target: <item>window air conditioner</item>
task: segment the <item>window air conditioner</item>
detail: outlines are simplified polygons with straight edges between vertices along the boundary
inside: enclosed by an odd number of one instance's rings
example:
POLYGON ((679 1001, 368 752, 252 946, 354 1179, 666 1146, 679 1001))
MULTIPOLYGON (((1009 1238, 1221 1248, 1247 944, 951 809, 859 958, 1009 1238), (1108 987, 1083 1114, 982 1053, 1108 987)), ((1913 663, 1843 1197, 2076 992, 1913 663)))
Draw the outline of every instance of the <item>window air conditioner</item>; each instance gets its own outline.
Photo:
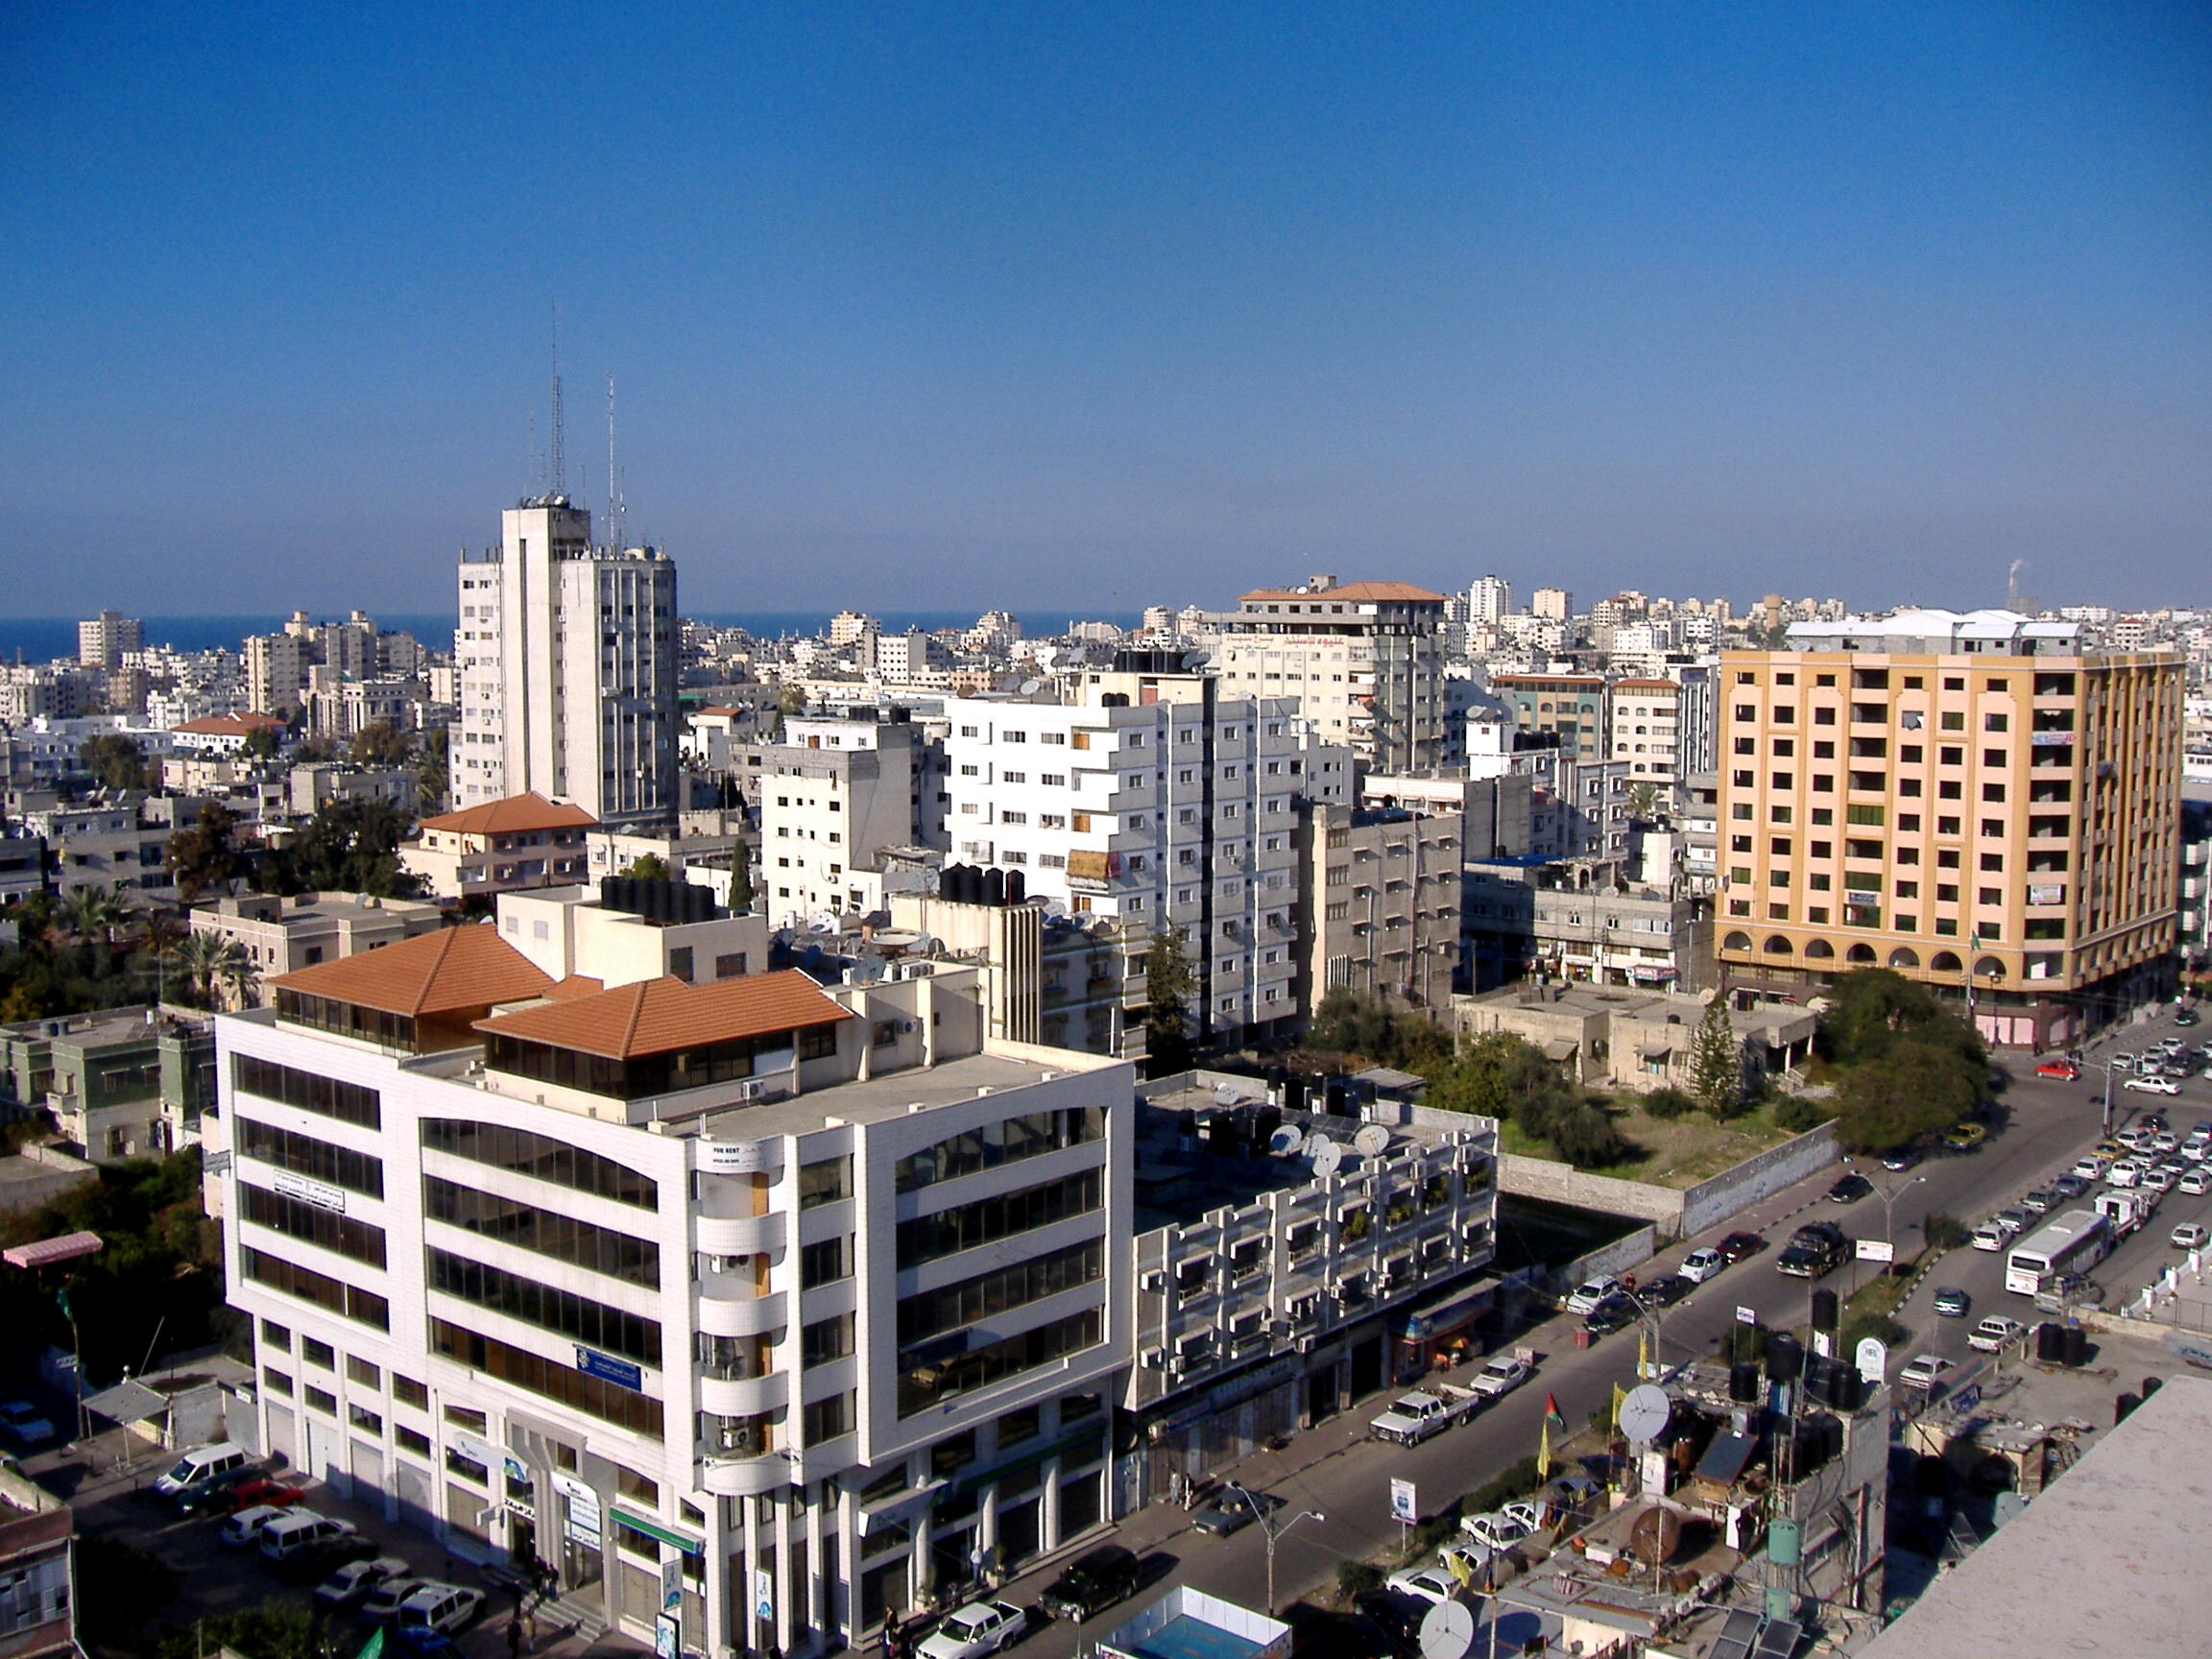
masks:
POLYGON ((1142 1368, 1155 1369, 1162 1369, 1166 1361, 1166 1357, 1161 1349, 1149 1348, 1142 1351, 1139 1363, 1142 1368))
POLYGON ((1167 1289, 1167 1275, 1165 1270, 1150 1270, 1142 1275, 1141 1288, 1148 1293, 1165 1294, 1167 1289))
POLYGON ((740 1102, 755 1102, 763 1098, 767 1085, 766 1079, 755 1077, 741 1080, 737 1085, 736 1097, 740 1102))

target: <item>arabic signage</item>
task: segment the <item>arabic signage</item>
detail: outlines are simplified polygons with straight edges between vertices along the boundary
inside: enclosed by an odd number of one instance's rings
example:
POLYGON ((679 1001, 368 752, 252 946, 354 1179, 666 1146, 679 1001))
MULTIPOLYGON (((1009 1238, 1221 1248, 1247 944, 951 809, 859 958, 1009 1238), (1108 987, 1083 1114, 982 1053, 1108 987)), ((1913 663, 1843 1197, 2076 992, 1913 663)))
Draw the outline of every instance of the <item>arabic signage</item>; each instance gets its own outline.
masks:
POLYGON ((604 1354, 577 1343, 575 1347, 576 1369, 580 1372, 635 1392, 642 1392, 642 1371, 637 1364, 604 1354))
POLYGON ((273 1189, 276 1193, 343 1215, 346 1210, 345 1195, 341 1189, 282 1171, 273 1173, 273 1189))
POLYGON ((736 1142, 703 1140, 698 1144, 699 1166, 704 1171, 722 1174, 746 1174, 763 1172, 767 1166, 766 1142, 755 1141, 736 1142))

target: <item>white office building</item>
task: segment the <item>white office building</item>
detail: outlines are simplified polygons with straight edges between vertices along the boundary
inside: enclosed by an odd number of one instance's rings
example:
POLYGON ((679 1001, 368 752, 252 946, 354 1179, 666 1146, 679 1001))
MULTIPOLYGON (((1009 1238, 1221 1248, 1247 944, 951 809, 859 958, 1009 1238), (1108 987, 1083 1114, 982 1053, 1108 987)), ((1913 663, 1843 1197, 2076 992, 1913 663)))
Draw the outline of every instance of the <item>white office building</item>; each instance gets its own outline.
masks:
POLYGON ((497 925, 452 928, 279 979, 275 1007, 220 1020, 221 1107, 229 1149, 226 1282, 254 1324, 264 1444, 389 1516, 428 1529, 458 1558, 549 1560, 569 1616, 654 1641, 665 1589, 680 1593, 681 1651, 811 1654, 859 1644, 886 1613, 1060 1549, 1109 1515, 1110 1411, 1132 1346, 1128 1282, 1133 1084, 1128 1063, 987 1038, 975 970, 934 963, 827 993, 796 972, 686 984, 637 957, 600 961, 588 929, 558 933, 574 905, 504 898, 497 925))
POLYGON ((761 747, 758 773, 749 781, 760 820, 760 863, 766 913, 779 926, 803 925, 815 916, 872 911, 883 903, 879 857, 886 848, 942 847, 941 750, 903 709, 876 716, 788 716, 781 743, 761 747))
POLYGON ((527 500, 502 513, 502 544, 460 564, 456 651, 460 673, 461 715, 449 760, 455 806, 464 808, 532 792, 581 805, 602 824, 623 825, 673 819, 677 778, 677 584, 674 565, 658 548, 593 548, 589 514, 560 494, 527 500))
POLYGON ((1079 913, 1118 919, 1134 933, 1178 930, 1197 985, 1194 1006, 1200 1041, 1264 1035, 1303 1017, 1297 998, 1298 820, 1303 802, 1351 800, 1352 762, 1348 750, 1319 741, 1286 699, 1225 697, 1219 678, 1180 669, 1175 653, 1123 652, 1113 670, 1083 670, 1065 704, 988 698, 948 700, 947 838, 955 862, 1023 872, 1027 893, 1079 913))

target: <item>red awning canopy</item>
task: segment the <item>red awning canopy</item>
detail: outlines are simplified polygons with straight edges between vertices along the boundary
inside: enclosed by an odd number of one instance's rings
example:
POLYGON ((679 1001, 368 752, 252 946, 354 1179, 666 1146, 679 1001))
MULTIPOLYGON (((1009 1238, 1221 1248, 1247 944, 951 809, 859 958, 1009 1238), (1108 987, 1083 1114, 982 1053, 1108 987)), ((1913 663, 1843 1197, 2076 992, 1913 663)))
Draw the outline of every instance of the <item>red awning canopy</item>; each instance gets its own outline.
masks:
POLYGON ((5 1250, 0 1256, 8 1264, 25 1269, 44 1266, 96 1253, 104 1248, 104 1242, 98 1235, 87 1231, 74 1233, 5 1250))

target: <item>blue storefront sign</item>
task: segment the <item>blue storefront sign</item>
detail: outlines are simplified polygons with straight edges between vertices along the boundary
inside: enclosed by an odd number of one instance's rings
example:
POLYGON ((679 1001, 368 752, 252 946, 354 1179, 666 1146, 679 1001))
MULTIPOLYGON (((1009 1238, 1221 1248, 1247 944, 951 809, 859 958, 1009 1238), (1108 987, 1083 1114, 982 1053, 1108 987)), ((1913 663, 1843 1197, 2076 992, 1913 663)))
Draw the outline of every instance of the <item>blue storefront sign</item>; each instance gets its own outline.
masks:
POLYGON ((575 1348, 577 1369, 581 1372, 633 1391, 642 1391, 642 1369, 637 1364, 603 1354, 579 1344, 575 1348))

